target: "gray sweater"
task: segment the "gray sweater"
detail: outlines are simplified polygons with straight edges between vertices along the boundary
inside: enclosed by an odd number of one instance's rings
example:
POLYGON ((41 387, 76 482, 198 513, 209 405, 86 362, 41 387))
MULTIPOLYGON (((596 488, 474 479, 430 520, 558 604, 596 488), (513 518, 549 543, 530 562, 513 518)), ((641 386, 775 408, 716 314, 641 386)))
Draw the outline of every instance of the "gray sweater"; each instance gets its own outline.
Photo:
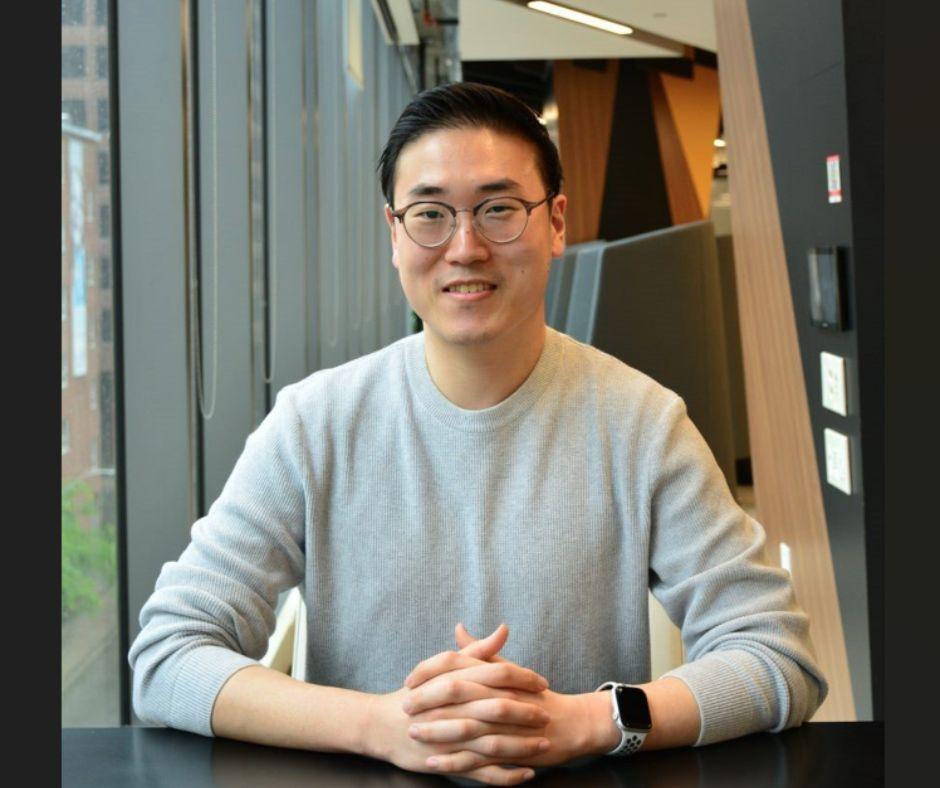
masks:
POLYGON ((765 563, 763 528, 736 504, 714 459, 676 394, 612 357, 549 329, 538 365, 519 389, 495 407, 471 411, 456 407, 438 391, 425 366, 423 334, 412 335, 368 356, 312 375, 282 390, 271 413, 250 436, 220 497, 192 528, 192 541, 177 561, 166 563, 140 616, 142 630, 130 649, 135 711, 144 720, 209 735, 212 705, 226 679, 265 654, 279 592, 300 584, 308 614, 307 679, 314 683, 385 694, 398 688, 417 662, 454 646, 453 627, 460 620, 478 637, 507 622, 511 636, 501 655, 544 675, 558 693, 587 693, 608 679, 638 684, 650 680, 648 589, 680 627, 688 662, 670 673, 687 683, 701 708, 700 744, 801 724, 812 716, 828 691, 809 640, 807 617, 796 604, 787 573, 765 563))

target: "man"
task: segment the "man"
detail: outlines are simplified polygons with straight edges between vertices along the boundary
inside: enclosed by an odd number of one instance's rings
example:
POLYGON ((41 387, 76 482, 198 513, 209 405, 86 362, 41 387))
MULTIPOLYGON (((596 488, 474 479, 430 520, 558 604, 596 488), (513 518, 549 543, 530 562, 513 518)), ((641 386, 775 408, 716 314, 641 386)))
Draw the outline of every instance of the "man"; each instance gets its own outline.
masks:
POLYGON ((677 396, 635 369, 545 327, 543 301, 551 258, 564 251, 565 207, 558 153, 533 113, 512 95, 466 83, 425 91, 404 110, 381 157, 381 175, 395 268, 425 331, 335 369, 323 370, 281 391, 272 412, 252 435, 220 497, 192 529, 192 541, 178 561, 166 564, 141 615, 142 631, 131 649, 135 710, 144 719, 203 733, 290 747, 363 753, 411 770, 458 775, 491 784, 516 784, 532 777, 532 769, 589 755, 708 743, 760 730, 777 730, 807 721, 826 694, 826 683, 812 657, 807 618, 796 605, 786 573, 763 563, 763 529, 736 505, 718 467, 677 396), (274 625, 274 606, 280 591, 300 584, 307 602, 308 685, 258 665, 274 625), (650 682, 647 597, 650 588, 681 626, 689 662, 650 682))

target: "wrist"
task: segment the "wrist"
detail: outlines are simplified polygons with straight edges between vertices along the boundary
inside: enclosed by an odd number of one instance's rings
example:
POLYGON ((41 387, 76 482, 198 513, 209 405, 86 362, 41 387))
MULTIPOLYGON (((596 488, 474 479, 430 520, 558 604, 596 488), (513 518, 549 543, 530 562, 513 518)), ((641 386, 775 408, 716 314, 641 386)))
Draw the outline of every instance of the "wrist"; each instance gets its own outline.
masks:
POLYGON ((382 750, 382 745, 386 738, 382 735, 381 712, 382 695, 366 693, 358 693, 361 697, 361 705, 360 724, 353 726, 350 732, 351 737, 350 748, 352 753, 382 760, 387 760, 386 754, 382 750))
POLYGON ((587 745, 586 755, 603 755, 609 752, 620 743, 621 734, 613 719, 612 713, 610 692, 587 692, 583 696, 587 705, 590 736, 587 745))

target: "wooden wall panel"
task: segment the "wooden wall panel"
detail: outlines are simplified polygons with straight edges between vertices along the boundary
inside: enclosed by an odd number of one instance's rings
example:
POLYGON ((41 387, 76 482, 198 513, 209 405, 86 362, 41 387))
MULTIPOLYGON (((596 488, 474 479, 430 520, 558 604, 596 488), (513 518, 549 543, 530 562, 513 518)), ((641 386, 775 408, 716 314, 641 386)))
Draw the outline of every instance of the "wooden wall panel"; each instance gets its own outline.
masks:
POLYGON ((663 72, 659 76, 693 184, 703 218, 707 218, 710 212, 714 140, 718 133, 720 121, 720 100, 718 75, 716 70, 696 63, 693 67, 693 75, 691 79, 663 72))
POLYGON ((715 0, 722 103, 728 151, 732 226, 754 483, 758 518, 767 530, 769 558, 777 560, 780 540, 792 546, 793 578, 798 600, 811 618, 811 632, 822 668, 830 683, 830 694, 814 719, 819 720, 855 720, 855 715, 841 618, 812 436, 759 83, 754 55, 746 0, 715 0))
POLYGON ((695 185, 675 121, 667 99, 662 80, 663 75, 657 72, 649 72, 649 89, 660 155, 672 222, 675 225, 702 220, 707 217, 698 198, 695 185))
POLYGON ((619 65, 617 60, 609 60, 603 72, 577 66, 570 60, 555 61, 553 71, 554 93, 559 115, 559 150, 565 177, 564 190, 569 199, 567 212, 566 241, 570 244, 596 239, 598 235, 611 133, 611 128, 619 65))

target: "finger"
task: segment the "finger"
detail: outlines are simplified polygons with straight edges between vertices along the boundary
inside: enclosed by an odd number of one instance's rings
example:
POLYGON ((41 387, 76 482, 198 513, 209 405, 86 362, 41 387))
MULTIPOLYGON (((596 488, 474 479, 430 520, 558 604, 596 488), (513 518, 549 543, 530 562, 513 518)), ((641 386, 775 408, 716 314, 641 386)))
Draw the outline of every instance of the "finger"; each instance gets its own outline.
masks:
POLYGON ((467 637, 463 639, 465 645, 461 647, 460 652, 467 655, 484 661, 490 659, 499 660, 496 656, 508 639, 509 629, 505 623, 501 623, 493 633, 487 637, 480 640, 472 638, 462 624, 458 623, 455 629, 455 635, 461 628, 467 637))
POLYGON ((496 734, 522 736, 531 736, 540 729, 519 725, 490 723, 475 719, 465 718, 455 718, 412 724, 409 728, 409 735, 412 739, 425 743, 448 743, 461 742, 487 735, 496 734))
POLYGON ((479 663, 466 668, 451 671, 446 678, 473 682, 495 688, 506 688, 529 692, 538 693, 548 688, 548 681, 535 671, 507 661, 499 663, 479 663))
POLYGON ((486 784, 497 785, 517 785, 530 779, 535 775, 534 770, 522 767, 518 768, 512 768, 496 765, 486 765, 461 774, 460 776, 466 776, 486 784))
POLYGON ((414 722, 419 724, 444 719, 469 718, 494 723, 520 725, 528 727, 543 727, 551 721, 550 715, 537 705, 503 697, 490 697, 485 699, 448 705, 432 709, 416 717, 414 722))
POLYGON ((537 694, 548 688, 548 681, 533 671, 511 663, 494 664, 482 663, 472 667, 448 672, 418 686, 405 696, 401 707, 409 714, 450 703, 455 703, 489 696, 506 697, 516 697, 516 693, 537 694))
POLYGON ((435 679, 408 693, 400 705, 404 712, 412 716, 436 708, 488 698, 516 698, 512 691, 489 687, 481 684, 445 676, 435 679))
POLYGON ((540 754, 548 749, 548 740, 540 737, 485 736, 465 743, 465 749, 455 753, 437 754, 429 758, 427 762, 428 766, 439 772, 463 772, 499 761, 510 759, 530 758, 540 754))
MULTIPOLYGON (((539 736, 510 736, 499 734, 490 734, 467 741, 464 745, 467 751, 478 753, 485 756, 490 760, 521 759, 534 757, 549 750, 551 745, 549 739, 539 736)), ((450 754, 439 757, 449 758, 450 754)))
POLYGON ((446 651, 435 655, 419 663, 405 679, 404 685, 410 688, 414 688, 441 674, 463 668, 467 668, 486 663, 478 659, 453 651, 446 651))

